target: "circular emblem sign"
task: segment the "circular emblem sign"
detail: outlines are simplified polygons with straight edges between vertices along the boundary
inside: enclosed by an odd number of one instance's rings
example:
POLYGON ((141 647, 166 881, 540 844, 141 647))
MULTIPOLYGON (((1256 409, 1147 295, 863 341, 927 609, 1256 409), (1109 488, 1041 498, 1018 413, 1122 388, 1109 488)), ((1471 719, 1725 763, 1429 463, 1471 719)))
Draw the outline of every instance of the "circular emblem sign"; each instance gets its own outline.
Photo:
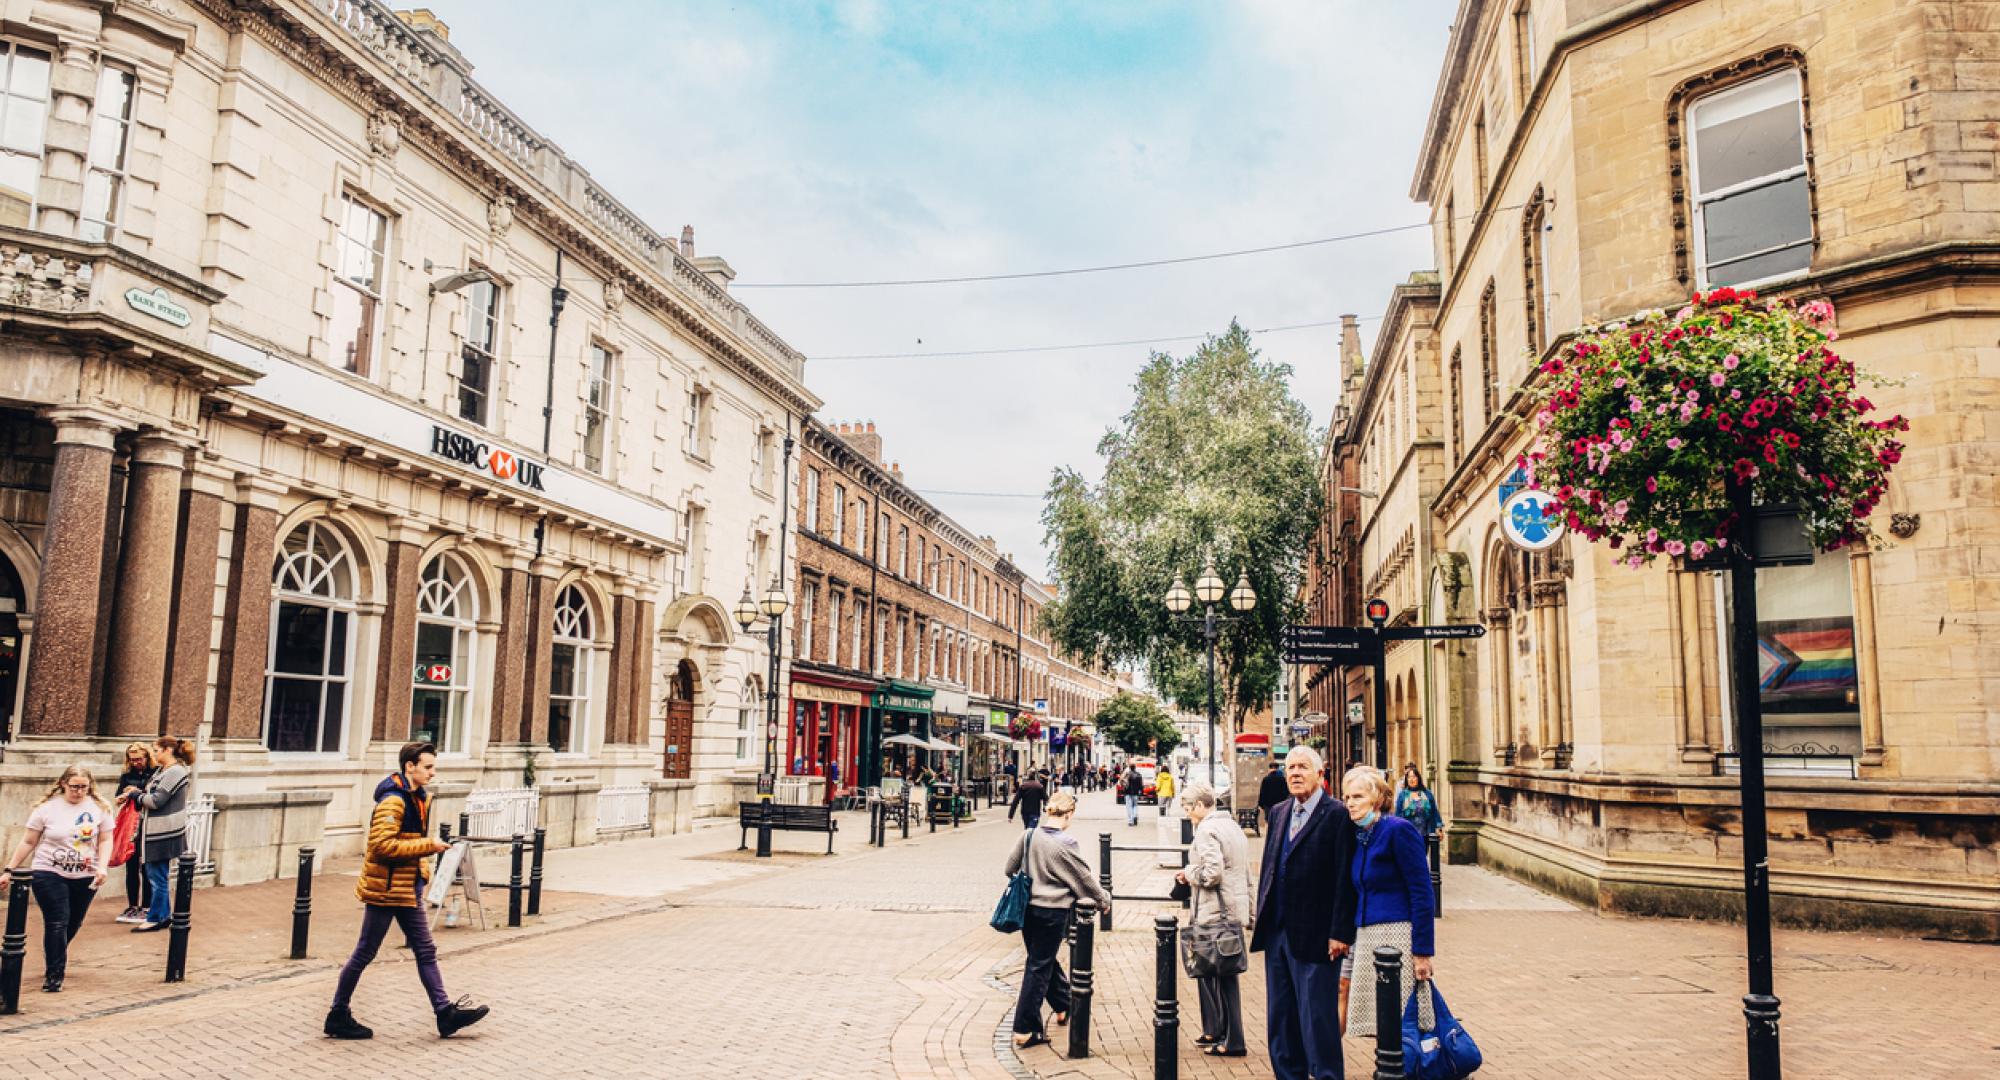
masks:
POLYGON ((1545 550, 1560 540, 1565 530, 1562 518, 1554 508, 1554 498, 1544 491, 1534 488, 1525 488, 1511 495, 1502 505, 1500 524, 1506 539, 1516 547, 1531 551, 1545 550))
POLYGON ((1368 601, 1366 607, 1366 615, 1372 621, 1378 624, 1385 622, 1389 615, 1389 604, 1381 598, 1375 598, 1368 601))
POLYGON ((516 460, 511 453, 504 451, 494 451, 490 457, 490 470, 499 479, 511 479, 515 474, 517 469, 516 460))

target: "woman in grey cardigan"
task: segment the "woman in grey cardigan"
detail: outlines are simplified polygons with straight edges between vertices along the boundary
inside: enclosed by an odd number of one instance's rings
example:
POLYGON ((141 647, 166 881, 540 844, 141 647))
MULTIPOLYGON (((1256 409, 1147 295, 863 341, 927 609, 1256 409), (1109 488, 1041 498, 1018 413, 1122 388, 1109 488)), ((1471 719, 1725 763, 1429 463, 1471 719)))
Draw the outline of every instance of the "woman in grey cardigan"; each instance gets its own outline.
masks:
POLYGON ((142 858, 150 891, 150 902, 145 921, 133 929, 133 933, 154 932, 166 929, 171 919, 171 896, 168 886, 169 868, 186 849, 187 807, 195 750, 192 742, 167 735, 154 741, 151 753, 157 770, 145 789, 137 798, 144 812, 136 854, 142 858))
MULTIPOLYGON (((1211 925, 1229 922, 1247 934, 1254 920, 1253 890, 1249 868, 1249 846, 1244 833, 1228 813, 1216 813, 1217 800, 1213 787, 1200 783, 1190 785, 1181 795, 1189 820, 1195 823, 1189 866, 1175 877, 1193 888, 1191 925, 1211 925)), ((1195 1042, 1211 1056, 1238 1057, 1247 1055, 1242 1024, 1238 973, 1197 978, 1202 1034, 1195 1042)))
POLYGON ((1080 852, 1077 841, 1065 833, 1077 807, 1075 795, 1059 791, 1048 798, 1037 827, 1026 830, 1011 854, 1005 872, 1010 877, 1025 867, 1032 880, 1030 903, 1023 921, 1022 934, 1027 953, 1013 1025, 1015 1047, 1024 1048, 1048 1042, 1039 1009, 1046 998, 1059 1025, 1066 1023, 1070 1003, 1069 982, 1057 963, 1057 953, 1066 934, 1076 901, 1086 898, 1094 899, 1102 910, 1109 910, 1111 899, 1091 873, 1080 852))

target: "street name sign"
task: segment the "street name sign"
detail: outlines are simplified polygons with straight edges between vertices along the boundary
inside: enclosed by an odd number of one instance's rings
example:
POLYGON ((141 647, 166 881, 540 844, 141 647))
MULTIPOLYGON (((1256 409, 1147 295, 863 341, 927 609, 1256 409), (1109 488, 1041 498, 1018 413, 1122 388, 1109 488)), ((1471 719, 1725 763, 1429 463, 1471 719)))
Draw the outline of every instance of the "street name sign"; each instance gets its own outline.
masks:
POLYGON ((1485 635, 1486 627, 1480 624, 1445 624, 1441 625, 1415 626, 1386 629, 1381 633, 1384 638, 1390 640, 1424 640, 1478 638, 1485 635))

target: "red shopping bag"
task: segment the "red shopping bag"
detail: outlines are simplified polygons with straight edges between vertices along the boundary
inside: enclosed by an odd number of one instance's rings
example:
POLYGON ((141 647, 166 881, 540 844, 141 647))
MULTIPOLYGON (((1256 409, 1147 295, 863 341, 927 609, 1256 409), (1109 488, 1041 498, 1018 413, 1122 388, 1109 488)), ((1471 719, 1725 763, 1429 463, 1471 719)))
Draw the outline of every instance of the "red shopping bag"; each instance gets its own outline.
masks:
POLYGON ((112 867, 121 866, 133 856, 140 817, 136 801, 127 799, 120 806, 115 819, 113 851, 110 863, 112 867))

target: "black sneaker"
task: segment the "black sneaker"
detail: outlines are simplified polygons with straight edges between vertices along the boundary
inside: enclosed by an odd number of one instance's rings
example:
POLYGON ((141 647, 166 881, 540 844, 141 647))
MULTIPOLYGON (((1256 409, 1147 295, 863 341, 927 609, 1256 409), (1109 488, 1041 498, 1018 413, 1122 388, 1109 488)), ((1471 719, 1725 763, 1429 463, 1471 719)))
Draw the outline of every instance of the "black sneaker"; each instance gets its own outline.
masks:
POLYGON ((459 1002, 455 1002, 436 1012, 436 1020, 440 1037, 449 1037, 459 1031, 480 1021, 489 1013, 488 1006, 473 1006, 466 1004, 467 999, 461 998, 459 1002))
POLYGON ((349 1008, 332 1008, 328 1014, 324 1027, 324 1032, 328 1037, 344 1040, 364 1040, 373 1038, 373 1031, 355 1020, 349 1008))

